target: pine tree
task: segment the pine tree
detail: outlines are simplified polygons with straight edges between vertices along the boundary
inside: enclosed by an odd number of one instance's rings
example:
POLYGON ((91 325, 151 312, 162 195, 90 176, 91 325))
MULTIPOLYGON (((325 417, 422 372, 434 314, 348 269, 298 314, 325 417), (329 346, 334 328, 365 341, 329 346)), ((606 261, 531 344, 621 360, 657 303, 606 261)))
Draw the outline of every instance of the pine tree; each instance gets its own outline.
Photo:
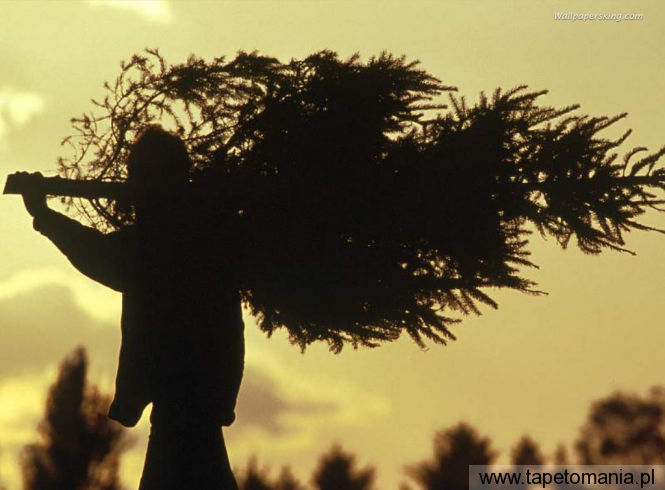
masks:
POLYGON ((582 427, 575 448, 581 464, 593 464, 597 465, 612 464, 656 465, 665 464, 665 388, 654 388, 645 396, 627 394, 619 392, 597 401, 592 405, 586 422, 582 427))
POLYGON ((299 483, 288 466, 282 467, 279 475, 274 482, 271 481, 268 469, 259 467, 256 457, 252 457, 249 461, 242 478, 240 480, 239 488, 242 490, 304 490, 304 487, 299 483))
POLYGON ((244 472, 243 478, 239 481, 239 488, 242 490, 274 490, 274 487, 270 483, 267 470, 259 468, 256 457, 252 457, 249 461, 247 467, 244 472))
POLYGON ((560 466, 568 465, 569 463, 568 452, 566 447, 563 443, 558 444, 552 457, 553 464, 560 466))
POLYGON ((522 466, 536 466, 544 464, 544 458, 537 442, 527 435, 523 435, 511 452, 511 461, 513 465, 522 466))
POLYGON ((285 466, 283 467, 277 480, 275 484, 275 490, 305 490, 305 487, 301 485, 297 479, 293 474, 290 468, 285 466))
POLYGON ((85 351, 79 348, 62 362, 57 379, 50 388, 44 416, 38 427, 40 441, 25 447, 21 455, 24 490, 120 490, 118 470, 121 455, 130 446, 121 426, 107 418, 106 414, 110 400, 93 386, 86 385, 87 363, 85 351))
POLYGON ((494 461, 495 453, 492 449, 490 439, 480 435, 476 429, 465 423, 461 423, 456 426, 435 434, 433 459, 408 466, 405 472, 424 490, 464 490, 469 488, 469 465, 489 465, 494 461))
MULTIPOLYGON (((607 249, 626 251, 624 236, 629 230, 652 230, 638 220, 646 210, 661 205, 665 171, 659 161, 665 149, 649 154, 638 146, 618 159, 618 151, 630 132, 611 140, 599 134, 626 116, 591 117, 577 113, 578 105, 556 108, 539 104, 546 91, 529 91, 523 86, 482 95, 472 104, 413 62, 385 53, 363 62, 357 55, 342 61, 334 52, 324 51, 286 63, 254 53, 240 53, 230 61, 220 58, 208 61, 192 56, 183 64, 169 65, 156 50, 124 62, 116 82, 106 85, 106 98, 96 102, 96 111, 73 120, 75 134, 65 140, 75 148, 72 157, 58 161, 61 175, 73 178, 123 180, 126 176, 125 160, 132 141, 148 124, 160 123, 184 138, 197 169, 192 176, 194 188, 209 197, 201 211, 236 241, 242 253, 233 259, 242 280, 242 296, 268 334, 283 326, 301 348, 322 339, 336 352, 345 344, 373 346, 406 333, 416 342, 445 343, 455 337, 450 327, 463 315, 480 313, 480 306, 497 307, 487 289, 506 288, 537 294, 536 285, 524 277, 524 268, 533 267, 528 250, 531 230, 554 237, 564 249, 573 240, 584 253, 595 254, 607 249), (450 109, 438 99, 448 93, 450 109)), ((132 222, 131 206, 115 200, 65 200, 100 229, 119 228, 132 222)))
POLYGON ((313 474, 312 479, 314 486, 317 490, 370 490, 374 488, 375 473, 375 469, 369 466, 362 468, 357 468, 356 456, 343 450, 340 446, 333 446, 330 451, 322 456, 313 474))

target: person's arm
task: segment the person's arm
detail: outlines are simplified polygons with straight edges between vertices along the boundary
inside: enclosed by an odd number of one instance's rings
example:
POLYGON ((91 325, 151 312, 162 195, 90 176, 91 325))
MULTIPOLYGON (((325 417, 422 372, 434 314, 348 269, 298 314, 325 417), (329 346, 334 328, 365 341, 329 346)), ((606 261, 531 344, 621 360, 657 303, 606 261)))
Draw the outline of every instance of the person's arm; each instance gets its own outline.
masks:
POLYGON ((117 291, 126 291, 127 283, 126 274, 130 267, 125 244, 117 236, 106 235, 52 210, 48 208, 44 194, 37 190, 33 192, 27 192, 23 194, 24 203, 27 210, 34 218, 33 225, 34 229, 50 239, 78 270, 87 276, 117 291))

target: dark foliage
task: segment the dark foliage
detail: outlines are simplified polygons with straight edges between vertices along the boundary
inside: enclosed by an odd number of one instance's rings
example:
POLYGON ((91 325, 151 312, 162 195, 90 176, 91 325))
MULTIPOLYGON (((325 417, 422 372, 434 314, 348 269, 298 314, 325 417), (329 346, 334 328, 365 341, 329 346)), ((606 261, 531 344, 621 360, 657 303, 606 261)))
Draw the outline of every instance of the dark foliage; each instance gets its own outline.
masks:
POLYGON ((374 488, 375 473, 375 469, 371 467, 357 468, 356 456, 343 450, 339 446, 335 446, 327 453, 322 456, 312 476, 312 482, 316 490, 370 490, 374 488))
POLYGON ((407 474, 424 490, 468 490, 468 465, 490 465, 495 457, 495 452, 491 449, 489 438, 481 436, 476 429, 465 423, 461 423, 455 427, 439 432, 434 438, 434 454, 432 460, 419 463, 411 466, 406 469, 407 474))
POLYGON ((560 442, 557 446, 552 457, 552 463, 558 466, 562 466, 570 464, 568 456, 568 452, 566 446, 560 442))
POLYGON ((268 470, 259 468, 256 458, 251 458, 239 483, 240 490, 305 490, 295 477, 289 467, 283 467, 279 475, 274 482, 270 479, 268 470))
POLYGON ((593 404, 586 422, 582 428, 576 447, 580 463, 597 465, 614 464, 655 465, 665 464, 665 390, 655 388, 645 397, 620 393, 614 394, 593 404))
POLYGON ((305 490, 305 487, 301 485, 299 481, 295 477, 289 467, 283 467, 277 480, 275 484, 275 490, 305 490))
POLYGON ((274 490, 265 469, 259 469, 256 458, 251 458, 243 476, 239 483, 239 488, 242 490, 274 490))
MULTIPOLYGON (((665 387, 652 388, 647 397, 617 393, 592 403, 587 420, 575 445, 580 464, 597 465, 624 465, 629 464, 652 465, 665 464, 665 387)), ((436 434, 434 440, 434 456, 429 460, 407 466, 405 472, 419 489, 426 490, 464 490, 468 488, 468 465, 493 465, 497 454, 492 448, 490 439, 468 424, 462 423, 436 434)), ((329 453, 322 455, 312 478, 313 488, 320 490, 372 488, 376 473, 374 468, 356 469, 357 456, 334 447, 329 453)), ((260 470, 255 460, 250 460, 241 486, 241 490, 304 490, 287 468, 282 469, 281 476, 273 483, 266 470, 260 470)), ((533 466, 546 464, 546 460, 537 442, 531 436, 523 435, 511 450, 510 461, 513 465, 533 466)), ((568 457, 565 445, 559 443, 550 461, 557 466, 573 464, 568 457)), ((399 488, 403 490, 413 489, 410 485, 402 484, 399 488)))
POLYGON ((94 388, 86 385, 87 362, 84 350, 78 349, 62 363, 58 378, 50 388, 44 418, 38 426, 41 441, 25 447, 21 455, 21 465, 23 473, 23 489, 28 490, 117 490, 121 488, 118 473, 120 456, 128 447, 128 442, 120 425, 109 420, 106 415, 109 399, 94 388))
MULTIPOLYGON (((321 456, 312 476, 312 488, 319 490, 372 490, 375 478, 375 469, 370 467, 357 468, 356 456, 343 450, 335 445, 329 452, 321 456)), ((273 481, 267 468, 260 468, 255 457, 251 458, 240 479, 239 486, 240 490, 305 490, 305 486, 296 479, 289 467, 283 467, 278 477, 273 481)))
MULTIPOLYGON (((625 116, 593 117, 576 114, 577 105, 556 109, 538 104, 545 91, 499 90, 471 105, 414 63, 384 53, 364 63, 356 56, 344 61, 328 50, 288 63, 246 52, 229 61, 219 58, 208 62, 192 56, 184 64, 168 65, 155 50, 124 63, 116 83, 106 85, 107 97, 97 103, 99 113, 72 120, 78 134, 66 139, 75 149, 73 158, 58 162, 62 175, 75 178, 121 180, 126 177, 125 160, 133 138, 147 125, 158 122, 180 134, 194 159, 193 187, 209 196, 210 219, 242 252, 227 258, 239 268, 243 296, 267 333, 286 326, 293 341, 302 347, 317 340, 325 340, 335 352, 345 344, 374 346, 406 332, 421 346, 426 338, 439 344, 455 338, 448 327, 460 319, 450 315, 478 313, 480 304, 496 307, 486 288, 499 287, 534 293, 534 284, 523 277, 523 267, 533 266, 528 257, 529 230, 535 229, 566 247, 572 239, 586 253, 596 254, 605 249, 624 250, 624 232, 650 228, 637 221, 647 208, 661 205, 659 194, 664 188, 665 172, 658 162, 665 149, 649 155, 637 147, 619 159, 616 152, 630 132, 612 140, 598 134, 625 116), (452 111, 431 101, 449 91, 452 111)), ((124 227, 133 217, 114 201, 70 202, 98 228, 124 227)))
POLYGON ((527 435, 523 435, 511 452, 511 461, 513 465, 524 466, 536 466, 545 464, 545 458, 544 458, 537 442, 527 435))

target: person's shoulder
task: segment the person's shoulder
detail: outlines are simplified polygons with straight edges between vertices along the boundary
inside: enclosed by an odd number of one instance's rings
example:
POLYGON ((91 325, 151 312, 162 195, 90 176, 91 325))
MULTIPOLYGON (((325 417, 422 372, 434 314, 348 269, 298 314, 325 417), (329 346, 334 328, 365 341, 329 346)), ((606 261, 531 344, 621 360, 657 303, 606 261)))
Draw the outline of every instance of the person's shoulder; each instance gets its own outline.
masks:
POLYGON ((130 225, 120 229, 112 231, 106 234, 107 238, 112 241, 118 241, 118 242, 135 240, 137 235, 137 227, 134 225, 130 225))

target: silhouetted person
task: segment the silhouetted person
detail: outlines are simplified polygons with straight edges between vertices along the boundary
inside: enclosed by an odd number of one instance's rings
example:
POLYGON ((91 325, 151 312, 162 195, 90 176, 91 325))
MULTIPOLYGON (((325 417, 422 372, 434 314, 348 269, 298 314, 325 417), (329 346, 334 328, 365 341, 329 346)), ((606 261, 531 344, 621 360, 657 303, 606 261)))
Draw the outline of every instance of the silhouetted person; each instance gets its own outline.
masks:
POLYGON ((221 236, 204 199, 185 189, 191 165, 185 146, 179 138, 157 127, 149 127, 132 146, 127 162, 128 182, 134 189, 135 224, 114 233, 103 234, 49 209, 44 196, 37 192, 23 195, 26 208, 34 218, 34 228, 50 239, 80 271, 95 280, 123 293, 122 340, 114 398, 108 415, 126 426, 135 426, 148 402, 153 402, 150 438, 140 490, 167 489, 236 489, 237 485, 231 471, 220 427, 230 425, 235 418, 234 409, 242 375, 244 352, 243 327, 238 289, 233 270, 232 231, 224 230, 228 237, 221 236))

